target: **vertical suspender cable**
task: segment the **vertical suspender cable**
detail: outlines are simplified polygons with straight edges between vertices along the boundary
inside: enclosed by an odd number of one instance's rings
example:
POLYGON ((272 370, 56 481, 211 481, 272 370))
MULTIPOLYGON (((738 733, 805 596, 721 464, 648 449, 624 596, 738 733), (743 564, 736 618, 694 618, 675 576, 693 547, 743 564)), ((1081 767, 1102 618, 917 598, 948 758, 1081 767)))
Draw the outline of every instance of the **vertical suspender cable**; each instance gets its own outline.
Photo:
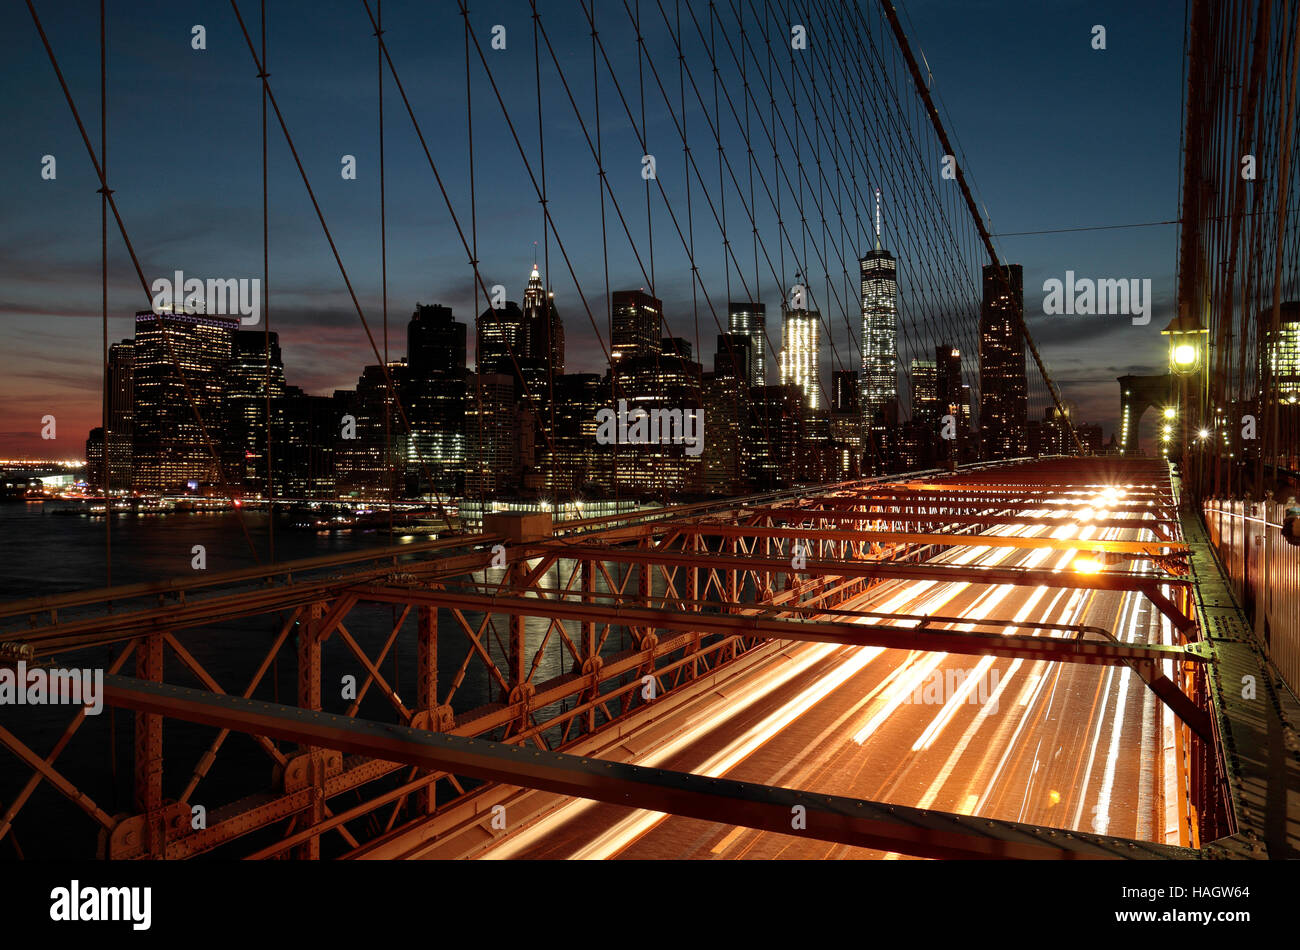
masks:
MULTIPOLYGON (((102 305, 102 351, 103 375, 101 417, 103 485, 105 505, 105 555, 106 587, 112 587, 112 554, 111 533, 112 515, 110 447, 112 420, 108 347, 107 256, 107 193, 105 187, 101 187, 101 277, 102 305)), ((106 50, 105 0, 100 0, 100 59, 101 159, 106 176, 107 170, 106 50)))
MULTIPOLYGON (((275 543, 274 532, 275 524, 272 435, 271 383, 272 379, 269 296, 269 204, 268 171, 267 104, 265 83, 261 83, 262 200, 263 210, 263 263, 262 302, 264 322, 265 378, 264 382, 266 441, 266 486, 268 545, 268 559, 272 564, 275 560, 275 543)), ((260 4, 262 71, 266 70, 266 21, 265 0, 260 4)))

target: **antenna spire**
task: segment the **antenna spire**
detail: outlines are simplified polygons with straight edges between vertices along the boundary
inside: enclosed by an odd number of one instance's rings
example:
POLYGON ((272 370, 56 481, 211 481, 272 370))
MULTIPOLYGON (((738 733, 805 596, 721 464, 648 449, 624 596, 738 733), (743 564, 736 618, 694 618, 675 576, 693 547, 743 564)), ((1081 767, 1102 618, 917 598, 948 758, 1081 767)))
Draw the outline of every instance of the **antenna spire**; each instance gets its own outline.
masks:
POLYGON ((876 251, 881 250, 881 192, 878 186, 875 190, 876 206, 876 221, 875 225, 876 237, 876 251))

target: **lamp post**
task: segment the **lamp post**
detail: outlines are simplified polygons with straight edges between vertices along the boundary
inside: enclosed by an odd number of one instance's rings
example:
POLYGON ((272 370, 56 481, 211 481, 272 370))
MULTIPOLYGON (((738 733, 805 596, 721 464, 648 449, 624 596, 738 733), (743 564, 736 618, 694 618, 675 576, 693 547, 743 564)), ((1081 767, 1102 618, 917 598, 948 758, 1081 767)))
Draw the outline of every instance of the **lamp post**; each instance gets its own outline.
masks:
MULTIPOLYGON (((1169 337, 1169 365, 1177 391, 1175 404, 1178 408, 1179 430, 1181 434, 1182 462, 1180 466, 1184 479, 1188 478, 1188 449, 1187 428, 1188 420, 1193 415, 1189 382, 1200 374, 1204 365, 1208 331, 1188 305, 1184 303, 1179 306, 1178 314, 1161 333, 1169 337)), ((1191 481, 1195 496, 1199 499, 1201 475, 1199 470, 1191 481)), ((1196 417, 1202 416, 1198 410, 1196 417)))

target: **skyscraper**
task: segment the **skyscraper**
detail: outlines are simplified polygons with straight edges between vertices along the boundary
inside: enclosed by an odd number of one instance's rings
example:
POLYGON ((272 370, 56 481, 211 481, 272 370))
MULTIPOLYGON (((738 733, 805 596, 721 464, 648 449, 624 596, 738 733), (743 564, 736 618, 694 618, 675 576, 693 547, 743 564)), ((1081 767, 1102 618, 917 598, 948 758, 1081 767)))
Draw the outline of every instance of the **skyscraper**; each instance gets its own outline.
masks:
POLYGON ((276 498, 303 498, 326 499, 336 497, 335 456, 342 423, 338 400, 331 396, 309 395, 296 386, 286 386, 284 395, 272 403, 273 487, 276 498))
POLYGON ((1271 312, 1266 310, 1261 316, 1261 324, 1264 328, 1265 345, 1263 349, 1265 365, 1261 369, 1259 379, 1272 379, 1272 389, 1284 404, 1294 405, 1300 397, 1300 302, 1290 301, 1281 303, 1278 330, 1274 333, 1271 326, 1271 312))
POLYGON ((107 411, 107 431, 103 437, 103 451, 108 467, 110 488, 114 490, 131 488, 134 384, 134 342, 128 339, 110 346, 106 383, 105 404, 107 411))
POLYGON ((639 290, 635 291, 617 291, 612 296, 612 335, 611 360, 615 363, 626 359, 660 354, 661 340, 662 304, 660 300, 639 290))
POLYGON ((517 365, 522 369, 524 357, 523 346, 523 312, 515 301, 507 301, 498 308, 489 307, 476 318, 476 371, 481 374, 518 376, 517 365))
POLYGON ((1021 264, 1000 266, 988 265, 983 268, 983 296, 980 321, 980 438, 983 458, 993 460, 1023 456, 1027 450, 1027 389, 1023 317, 1023 274, 1021 264))
MULTIPOLYGON (((466 440, 471 461, 465 474, 465 491, 467 495, 489 494, 517 486, 521 475, 521 421, 513 377, 502 374, 480 373, 470 376, 465 411, 466 440)), ((534 421, 528 417, 527 424, 531 427, 534 421)))
POLYGON ((831 408, 832 412, 840 414, 860 414, 860 386, 858 372, 851 370, 839 370, 832 373, 832 403, 831 408))
POLYGON ((227 478, 250 494, 267 495, 268 399, 277 399, 285 393, 285 382, 278 335, 260 330, 239 330, 235 333, 231 360, 226 370, 223 409, 225 424, 223 447, 225 453, 227 478))
POLYGON ((881 244, 880 195, 877 189, 876 232, 875 248, 859 259, 861 287, 862 331, 862 370, 860 378, 862 410, 867 427, 876 425, 877 415, 889 400, 897 397, 897 261, 881 244))
POLYGON ((750 373, 747 380, 749 387, 766 385, 766 358, 765 305, 757 302, 739 302, 731 301, 729 305, 729 334, 746 335, 752 340, 750 373))
POLYGON ((143 492, 160 492, 183 487, 188 482, 217 483, 223 480, 219 461, 223 432, 221 407, 224 385, 224 373, 230 361, 238 319, 212 315, 145 311, 136 312, 133 369, 133 488, 143 492), (189 399, 203 418, 203 428, 196 420, 189 399), (212 447, 204 440, 204 428, 212 447), (178 364, 184 379, 176 371, 178 364))
POLYGON ((971 423, 970 387, 962 382, 961 353, 959 349, 944 342, 935 348, 936 380, 936 418, 941 424, 946 416, 952 416, 955 426, 955 439, 945 443, 950 445, 954 452, 943 451, 942 457, 952 461, 971 461, 970 429, 971 423))
MULTIPOLYGON (((690 357, 690 348, 685 342, 668 338, 669 350, 633 357, 622 357, 611 370, 610 379, 616 383, 611 394, 616 406, 624 400, 629 411, 641 410, 651 417, 670 418, 674 413, 681 415, 683 427, 687 418, 703 419, 702 367, 690 357)), ((623 492, 662 496, 678 493, 696 493, 703 490, 704 471, 699 449, 688 450, 684 427, 678 431, 680 440, 615 445, 615 485, 623 492)))
POLYGON ((748 449, 749 478, 755 490, 764 491, 789 485, 795 477, 801 423, 805 414, 801 405, 802 391, 795 385, 761 386, 754 391, 750 419, 748 449))
POLYGON ((860 403, 860 383, 858 371, 853 370, 841 370, 832 372, 832 383, 830 423, 830 437, 834 445, 838 478, 857 477, 860 473, 862 449, 862 419, 860 403))
POLYGON ((374 363, 365 367, 353 392, 336 391, 335 395, 346 415, 353 419, 350 425, 342 426, 335 456, 335 470, 338 492, 366 499, 389 498, 404 487, 401 461, 406 454, 407 435, 395 410, 394 400, 388 386, 388 378, 399 393, 407 385, 409 366, 403 361, 390 361, 386 367, 374 363))
POLYGON ((734 379, 739 382, 738 391, 742 392, 751 386, 756 385, 753 381, 755 377, 753 365, 755 357, 752 338, 747 334, 736 332, 717 335, 714 365, 714 371, 719 375, 734 379))
MULTIPOLYGON (((734 372, 736 362, 726 358, 726 354, 719 352, 715 360, 716 371, 703 374, 702 393, 704 404, 704 489, 711 494, 739 494, 744 492, 748 454, 747 433, 749 415, 745 396, 747 385, 745 377, 734 372)), ((748 348, 748 337, 744 337, 746 352, 748 348)))
POLYGON ((538 269, 535 263, 524 291, 522 306, 522 338, 524 355, 531 360, 536 360, 555 377, 562 375, 565 367, 565 340, 562 322, 554 303, 553 296, 546 291, 538 269))
MULTIPOLYGON (((466 345, 467 326, 456 321, 449 307, 418 305, 408 327, 408 356, 402 400, 409 425, 409 437, 403 440, 405 456, 401 463, 408 481, 414 480, 419 492, 456 493, 462 486, 466 460, 465 409, 467 394, 466 345)), ((401 419, 394 419, 391 424, 393 431, 402 432, 401 419)), ((488 340, 496 339, 491 324, 485 328, 488 340)), ((508 357, 498 352, 490 355, 489 359, 504 359, 509 364, 508 357)))
MULTIPOLYGON (((414 377, 421 378, 435 372, 448 372, 466 367, 466 343, 467 329, 465 324, 455 321, 450 307, 438 305, 423 305, 418 303, 407 328, 407 346, 408 364, 414 377)), ((490 330, 487 337, 495 339, 495 332, 490 330)), ((479 347, 484 346, 480 338, 479 347)))
POLYGON ((608 483, 608 461, 604 458, 606 454, 596 440, 597 416, 602 406, 608 405, 608 385, 599 374, 566 374, 555 378, 553 450, 546 455, 547 490, 557 497, 581 493, 594 483, 608 483))
POLYGON ((810 409, 817 409, 820 405, 819 366, 820 316, 819 311, 785 308, 781 355, 780 376, 781 386, 792 385, 801 389, 803 405, 810 409))
POLYGON ((105 432, 103 427, 95 427, 90 430, 85 444, 87 481, 90 485, 103 486, 104 480, 105 432))
POLYGON ((912 359, 910 366, 911 389, 910 393, 911 409, 911 420, 917 425, 933 432, 940 414, 938 393, 937 366, 935 361, 912 359))
POLYGON ((960 420, 962 416, 963 390, 960 349, 945 343, 935 348, 936 381, 935 395, 938 405, 939 415, 953 414, 960 420))

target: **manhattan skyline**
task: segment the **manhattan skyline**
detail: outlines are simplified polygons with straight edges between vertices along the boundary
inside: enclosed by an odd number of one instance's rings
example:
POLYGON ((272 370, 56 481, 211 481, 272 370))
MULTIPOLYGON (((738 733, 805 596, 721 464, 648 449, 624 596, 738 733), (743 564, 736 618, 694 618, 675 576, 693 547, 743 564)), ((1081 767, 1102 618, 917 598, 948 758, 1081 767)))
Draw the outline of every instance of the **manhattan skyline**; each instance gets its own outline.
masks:
MULTIPOLYGON (((1040 11, 1026 4, 957 8, 923 2, 903 7, 995 233, 1161 221, 1175 217, 1180 39, 1163 28, 1173 8, 1128 12, 1115 3, 1040 11), (1118 155, 1102 136, 1074 141, 1062 109, 1097 128, 1121 105, 1148 110, 1152 120, 1125 129, 1133 148, 1118 155), (1006 84, 1004 61, 1018 57, 1045 73, 1038 89, 1006 84), (1092 21, 1108 23, 1109 49, 1091 51, 1086 38, 1092 21), (1129 81, 1142 76, 1150 99, 1133 104, 1129 81), (978 90, 1001 89, 996 110, 988 108, 978 90), (1093 183, 1086 189, 1061 187, 1064 180, 1093 183)), ((235 26, 213 19, 205 58, 186 43, 193 16, 158 6, 131 26, 132 42, 109 9, 109 176, 148 277, 173 272, 261 277, 259 89, 235 26), (186 98, 214 132, 207 148, 169 157, 132 107, 160 97, 168 108, 186 98), (223 202, 208 200, 213 181, 222 183, 223 202), (162 90, 149 83, 151 74, 169 78, 162 90)), ((24 93, 7 107, 17 134, 0 152, 10 210, 0 266, 1 309, 13 332, 0 366, 7 425, 0 427, 0 454, 80 457, 85 431, 98 420, 100 389, 98 207, 94 174, 31 26, 3 38, 8 87, 24 93), (59 157, 59 178, 42 182, 37 173, 44 153, 59 157), (48 412, 59 420, 57 440, 41 440, 39 420, 48 412)), ((1118 426, 1118 374, 1157 370, 1164 354, 1157 328, 1169 319, 1175 227, 998 238, 1003 259, 1024 262, 1028 322, 1067 400, 1110 435, 1118 426), (1073 320, 1041 315, 1041 282, 1069 269, 1085 275, 1152 276, 1156 300, 1151 327, 1135 329, 1124 319, 1073 320)), ((370 120, 377 84, 362 11, 327 3, 320 21, 292 25, 268 11, 268 56, 287 116, 371 326, 382 333, 378 251, 377 136, 370 120), (335 169, 344 153, 357 156, 358 180, 342 181, 335 169), (330 62, 330 81, 313 81, 318 56, 330 62)), ((523 169, 482 79, 475 85, 475 136, 482 278, 513 289, 537 256, 567 327, 567 372, 600 372, 605 362, 592 323, 606 334, 597 195, 585 178, 552 173, 551 189, 559 229, 573 263, 581 296, 553 237, 544 241, 536 199, 517 186, 523 169)), ((273 123, 270 138, 270 326, 294 357, 293 383, 314 394, 354 385, 368 346, 282 138, 273 123)), ((387 136, 388 292, 390 352, 413 303, 443 304, 466 322, 483 307, 409 125, 393 121, 387 136)), ((713 310, 693 290, 670 220, 654 216, 655 284, 671 334, 710 348, 740 279, 716 247, 697 249, 713 310)), ((463 35, 390 36, 395 58, 447 82, 408 89, 419 116, 463 111, 463 35)), ((83 114, 97 104, 97 36, 75 7, 50 11, 48 23, 83 114)), ((819 374, 824 392, 835 370, 859 367, 857 314, 845 318, 815 269, 808 285, 833 337, 822 340, 819 374)), ((109 340, 122 339, 145 301, 117 235, 109 233, 109 340)), ((514 25, 521 56, 500 58, 501 83, 521 98, 535 89, 527 3, 505 3, 483 17, 514 25)), ((551 168, 587 151, 552 70, 542 69, 551 168)), ((778 284, 742 254, 745 277, 769 308, 769 377, 781 349, 778 284)), ((463 129, 454 129, 437 153, 459 211, 468 204, 463 129)), ((610 242, 609 291, 647 286, 625 239, 621 248, 610 242)), ((890 207, 907 199, 885 190, 884 242, 900 261, 900 323, 908 318, 909 255, 891 236, 890 207)), ((664 143, 659 161, 673 191, 672 120, 651 113, 647 137, 664 143)), ((611 109, 604 148, 640 153, 630 124, 611 109)), ((899 387, 906 388, 905 368, 938 340, 918 339, 916 352, 899 348, 899 387)), ((646 27, 648 47, 662 55, 672 44, 658 19, 646 27)), ((636 156, 618 183, 630 202, 640 189, 636 156)), ((411 11, 391 2, 384 12, 399 20, 411 11)), ((797 267, 787 259, 784 278, 792 281, 797 267)), ((631 225, 644 241, 645 221, 631 225)))

